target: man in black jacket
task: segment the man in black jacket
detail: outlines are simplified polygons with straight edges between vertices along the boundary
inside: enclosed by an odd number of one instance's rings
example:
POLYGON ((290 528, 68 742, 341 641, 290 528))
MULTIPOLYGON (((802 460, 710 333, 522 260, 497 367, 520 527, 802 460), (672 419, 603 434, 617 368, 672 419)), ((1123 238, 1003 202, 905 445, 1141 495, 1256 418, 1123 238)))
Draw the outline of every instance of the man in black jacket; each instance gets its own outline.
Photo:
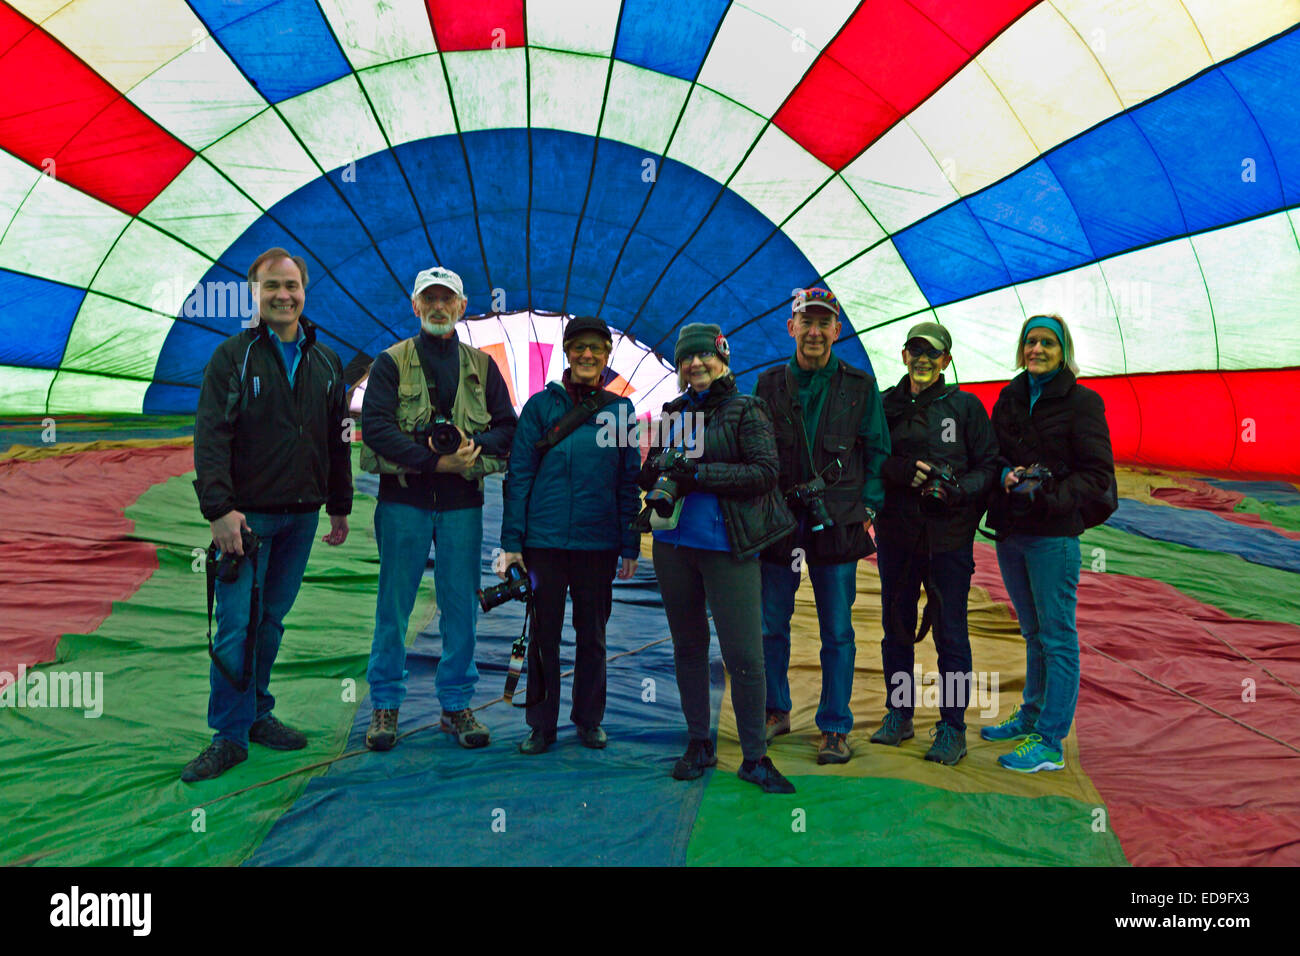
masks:
POLYGON ((800 521, 798 532, 762 553, 763 626, 767 699, 767 739, 790 732, 790 623, 803 564, 807 563, 817 608, 821 640, 822 690, 815 721, 822 734, 818 763, 844 763, 852 756, 846 737, 854 723, 850 708, 856 651, 851 609, 857 594, 857 562, 875 550, 867 530, 884 501, 879 469, 890 451, 889 437, 874 376, 836 358, 831 349, 841 330, 839 303, 827 289, 812 288, 799 291, 786 329, 795 342, 795 353, 789 362, 761 373, 755 392, 769 403, 773 416, 780 467, 779 485, 800 521))
POLYGON ((365 743, 373 750, 389 750, 396 741, 398 712, 405 695, 405 634, 432 543, 436 549, 434 576, 442 650, 435 681, 442 709, 441 728, 468 749, 487 746, 491 736, 469 708, 478 676, 475 659, 477 600, 481 571, 483 475, 505 469, 517 422, 505 380, 488 354, 459 341, 454 327, 468 305, 459 275, 439 266, 420 272, 415 281, 411 302, 422 331, 379 353, 371 370, 363 404, 363 468, 381 475, 375 526, 380 562, 375 628, 368 671, 373 712, 365 743), (451 444, 442 444, 439 431, 427 431, 440 423, 451 444))
POLYGON ((302 316, 307 278, 306 261, 277 246, 257 257, 247 275, 257 290, 261 321, 220 344, 205 369, 196 416, 194 446, 197 491, 203 515, 210 521, 213 541, 226 563, 235 555, 235 578, 215 581, 217 629, 210 669, 209 724, 215 733, 212 745, 183 769, 183 782, 213 778, 246 758, 249 740, 274 749, 291 750, 306 747, 306 736, 280 722, 272 713, 274 699, 267 686, 283 633, 283 621, 298 593, 323 503, 332 527, 324 542, 339 546, 347 538, 352 499, 351 467, 342 368, 338 355, 318 340, 316 328, 302 316))
POLYGON ((887 501, 877 524, 877 557, 881 583, 883 636, 882 649, 888 711, 882 726, 871 738, 873 743, 896 745, 912 736, 916 687, 913 675, 918 595, 923 582, 928 599, 922 627, 932 626, 938 656, 940 721, 930 736, 936 738, 925 759, 953 766, 966 754, 964 713, 970 698, 972 662, 967 623, 967 601, 973 566, 973 539, 997 470, 997 445, 987 413, 979 399, 945 382, 943 373, 951 361, 951 336, 940 324, 926 321, 910 328, 901 357, 909 372, 883 395, 893 451, 883 470, 887 501))

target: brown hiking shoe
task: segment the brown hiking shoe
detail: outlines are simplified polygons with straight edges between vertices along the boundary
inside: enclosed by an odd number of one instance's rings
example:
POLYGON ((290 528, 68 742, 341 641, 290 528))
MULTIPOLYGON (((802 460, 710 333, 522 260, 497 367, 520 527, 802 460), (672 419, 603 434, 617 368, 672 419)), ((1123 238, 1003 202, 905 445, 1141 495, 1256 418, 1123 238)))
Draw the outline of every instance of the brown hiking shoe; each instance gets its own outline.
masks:
POLYGON ((490 743, 490 731, 476 719, 469 708, 451 713, 444 711, 441 716, 440 730, 455 736, 460 746, 469 749, 482 748, 490 743))
POLYGON ((366 735, 365 741, 367 748, 372 750, 385 751, 391 749, 395 744, 397 735, 398 719, 398 709, 375 709, 372 713, 372 719, 366 735))
POLYGON ((819 764, 835 763, 840 764, 848 762, 853 754, 847 743, 846 734, 831 732, 824 732, 818 750, 817 760, 819 764))
POLYGON ((766 741, 770 742, 777 736, 790 733, 791 729, 790 714, 782 711, 768 710, 766 715, 765 734, 766 741))

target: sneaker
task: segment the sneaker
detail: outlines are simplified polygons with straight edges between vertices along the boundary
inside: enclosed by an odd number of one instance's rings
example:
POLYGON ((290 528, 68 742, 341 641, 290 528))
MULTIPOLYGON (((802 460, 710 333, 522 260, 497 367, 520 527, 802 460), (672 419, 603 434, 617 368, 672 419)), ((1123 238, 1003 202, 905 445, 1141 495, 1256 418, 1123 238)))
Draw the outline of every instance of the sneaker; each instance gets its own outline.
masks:
POLYGON ((788 711, 767 710, 765 730, 766 741, 770 742, 777 736, 791 733, 790 715, 788 711))
POLYGON ((765 756, 759 761, 743 761, 737 773, 740 779, 757 784, 764 792, 773 793, 791 794, 795 792, 795 788, 774 766, 769 757, 765 756))
POLYGON ((577 734, 579 739, 583 746, 593 749, 604 749, 607 743, 607 733, 598 725, 591 728, 587 728, 577 725, 577 734))
POLYGON ((965 732, 941 721, 931 730, 930 735, 935 741, 925 755, 924 760, 937 762, 949 766, 955 766, 967 752, 965 732))
POLYGON ((1043 770, 1059 770, 1064 768, 1063 752, 1049 749, 1043 744, 1041 736, 1037 734, 1031 734, 1011 753, 1000 756, 997 761, 1003 768, 1024 773, 1033 773, 1043 770))
POLYGON ((817 764, 826 764, 831 763, 840 764, 848 762, 853 754, 847 743, 846 734, 833 732, 824 732, 818 749, 817 764))
POLYGON ((913 719, 904 717, 899 711, 889 710, 885 716, 881 727, 870 737, 870 742, 892 746, 897 746, 904 740, 914 737, 913 719))
POLYGON ((227 740, 218 740, 209 745, 201 754, 186 765, 181 773, 181 781, 190 783, 217 777, 230 768, 247 759, 247 750, 227 740))
POLYGON ((475 718, 472 711, 468 708, 454 712, 442 712, 440 726, 441 731, 454 735, 461 746, 468 749, 482 748, 490 743, 490 731, 475 718))
POLYGON ((1016 707, 1008 719, 994 726, 981 728, 980 733, 981 738, 988 741, 1023 740, 1033 732, 1033 728, 1028 726, 1022 722, 1020 708, 1016 707))
POLYGON ((365 739, 366 747, 372 750, 386 751, 392 748, 395 744, 397 736, 398 718, 399 709, 373 709, 372 718, 365 739))
POLYGON ((307 747, 306 735, 282 723, 273 714, 269 714, 252 725, 249 732, 249 741, 277 750, 298 750, 307 747))
POLYGON ((678 780, 692 780, 701 777, 705 769, 716 765, 717 759, 712 742, 706 739, 692 739, 689 743, 686 752, 676 763, 672 771, 672 776, 678 780))
POLYGON ((519 751, 526 755, 534 755, 544 753, 555 740, 555 736, 548 736, 536 729, 532 729, 529 736, 517 746, 519 751))

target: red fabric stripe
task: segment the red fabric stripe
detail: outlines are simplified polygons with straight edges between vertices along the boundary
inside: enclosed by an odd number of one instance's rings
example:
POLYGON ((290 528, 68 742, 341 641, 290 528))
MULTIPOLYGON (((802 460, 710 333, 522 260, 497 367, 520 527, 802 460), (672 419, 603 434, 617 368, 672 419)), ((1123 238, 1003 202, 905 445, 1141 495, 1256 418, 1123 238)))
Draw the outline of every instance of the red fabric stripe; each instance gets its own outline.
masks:
POLYGON ((904 115, 910 112, 971 60, 994 37, 1038 0, 987 0, 955 4, 948 0, 875 0, 861 5, 773 118, 775 124, 833 170, 842 169, 904 115))
POLYGON ((161 128, 53 38, 9 6, 0 3, 0 98, 0 146, 38 168, 50 169, 48 159, 55 161, 51 172, 57 178, 131 215, 136 215, 174 179, 195 153, 161 128))
MULTIPOLYGON (((1300 404, 1293 399, 1300 387, 1300 369, 1225 372, 1177 372, 1083 379, 1083 383, 1103 396, 1116 460, 1155 467, 1199 471, 1210 475, 1249 479, 1294 480, 1300 471, 1300 404)), ((962 388, 978 396, 989 411, 1005 383, 962 383, 962 388)))
MULTIPOLYGON (((1120 839, 1126 858, 1135 865, 1300 865, 1300 790, 1294 786, 1296 755, 1284 747, 1148 681, 1129 668, 1081 646, 1081 686, 1076 714, 1077 758, 1108 807, 1110 828, 1120 839)), ((1077 624, 1080 641, 1274 737, 1300 746, 1300 697, 1215 639, 1217 635, 1294 686, 1300 686, 1300 628, 1286 624, 1238 619, 1195 600, 1161 581, 1089 571, 1090 556, 1086 553, 1078 590, 1077 624), (1244 678, 1255 681, 1255 702, 1242 701, 1244 678)), ((971 583, 1011 608, 992 546, 976 544, 976 571, 971 583)), ((1019 675, 1002 675, 1004 689, 1019 675)), ((1014 701, 1006 700, 1002 715, 1009 713, 1014 701)))
POLYGON ((0 644, 0 671, 16 673, 18 666, 55 660, 55 648, 62 633, 92 633, 111 612, 113 602, 128 599, 159 566, 154 544, 127 538, 134 525, 122 512, 152 485, 194 469, 192 446, 143 448, 136 447, 65 454, 28 462, 16 460, 0 461, 0 549, 5 555, 5 571, 0 584, 0 620, 5 621, 0 644))
POLYGON ((523 47, 526 40, 522 0, 477 0, 473 3, 467 3, 462 0, 425 0, 438 49, 445 52, 499 48, 523 47))
POLYGON ((1152 496, 1176 507, 1197 509, 1212 512, 1226 519, 1248 527, 1270 531, 1292 540, 1300 540, 1300 532, 1277 527, 1258 514, 1234 511, 1235 506, 1244 498, 1243 494, 1216 488, 1203 482, 1187 481, 1193 488, 1158 488, 1152 491, 1152 496))

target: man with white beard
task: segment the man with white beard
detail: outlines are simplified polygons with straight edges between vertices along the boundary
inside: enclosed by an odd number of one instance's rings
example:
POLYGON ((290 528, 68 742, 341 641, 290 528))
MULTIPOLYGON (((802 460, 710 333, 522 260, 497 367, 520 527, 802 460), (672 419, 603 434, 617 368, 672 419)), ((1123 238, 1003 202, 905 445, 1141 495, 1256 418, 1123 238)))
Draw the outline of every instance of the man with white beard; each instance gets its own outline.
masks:
POLYGON ((501 371, 486 353, 459 341, 454 327, 468 306, 459 275, 437 266, 417 275, 411 301, 422 331, 381 352, 371 369, 363 402, 361 468, 381 475, 374 525, 380 565, 375 628, 368 670, 373 713, 365 744, 373 750, 389 750, 396 741, 398 712, 405 695, 405 634, 432 541, 436 553, 434 577, 442 650, 435 683, 442 710, 441 729, 455 736, 461 747, 474 748, 487 746, 491 734, 474 716, 469 706, 478 676, 475 660, 476 622, 482 536, 483 475, 504 469, 517 421, 501 371))

